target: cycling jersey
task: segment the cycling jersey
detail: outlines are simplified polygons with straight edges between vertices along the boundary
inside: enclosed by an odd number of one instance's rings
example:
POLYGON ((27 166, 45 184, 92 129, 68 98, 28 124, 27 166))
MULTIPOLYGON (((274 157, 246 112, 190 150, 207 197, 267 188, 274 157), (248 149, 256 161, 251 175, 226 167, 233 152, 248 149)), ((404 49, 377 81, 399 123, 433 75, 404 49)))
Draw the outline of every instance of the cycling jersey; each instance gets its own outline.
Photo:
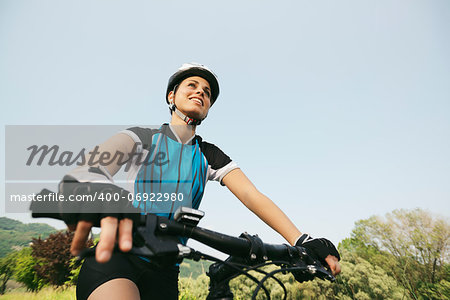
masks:
POLYGON ((171 124, 164 124, 158 129, 135 127, 122 131, 133 139, 136 143, 135 152, 132 158, 129 171, 128 189, 134 196, 133 206, 140 207, 142 212, 153 213, 171 218, 178 207, 183 206, 191 207, 195 209, 199 207, 207 181, 212 180, 222 182, 223 177, 238 166, 222 151, 216 146, 206 142, 199 136, 195 135, 185 143, 181 142, 171 124))

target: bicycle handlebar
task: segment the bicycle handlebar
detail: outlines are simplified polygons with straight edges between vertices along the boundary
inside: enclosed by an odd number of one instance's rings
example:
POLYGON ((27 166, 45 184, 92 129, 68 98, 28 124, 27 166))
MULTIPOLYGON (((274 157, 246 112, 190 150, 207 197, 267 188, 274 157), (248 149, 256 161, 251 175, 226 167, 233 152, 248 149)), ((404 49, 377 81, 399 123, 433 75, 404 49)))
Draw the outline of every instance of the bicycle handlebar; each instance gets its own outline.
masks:
MULTIPOLYGON (((284 244, 271 244, 263 243, 259 237, 244 233, 239 237, 231 236, 182 222, 151 214, 141 215, 141 220, 133 231, 133 247, 128 253, 132 255, 142 256, 150 259, 153 263, 163 265, 172 265, 177 262, 181 262, 185 257, 196 260, 203 259, 219 261, 221 263, 212 265, 208 273, 210 277, 210 296, 216 290, 220 290, 218 299, 226 295, 233 295, 229 290, 228 281, 238 275, 243 274, 260 283, 254 293, 254 298, 261 286, 269 297, 269 293, 261 284, 269 277, 273 277, 273 273, 283 271, 289 271, 293 273, 297 281, 302 282, 317 277, 335 282, 334 276, 323 267, 319 261, 313 258, 306 248, 284 244), (210 256, 199 252, 181 243, 180 237, 191 238, 231 256, 225 261, 221 261, 210 256), (268 262, 278 265, 280 269, 268 274, 262 271, 267 276, 260 281, 248 274, 248 270, 257 269, 261 266, 269 264, 268 262)), ((35 213, 31 214, 35 218, 47 217, 62 220, 61 215, 56 213, 35 213)), ((95 255, 95 248, 83 249, 80 258, 95 255)), ((207 299, 217 299, 212 296, 207 299)), ((283 287, 283 283, 277 282, 283 287)), ((117 247, 114 251, 119 251, 117 247)))

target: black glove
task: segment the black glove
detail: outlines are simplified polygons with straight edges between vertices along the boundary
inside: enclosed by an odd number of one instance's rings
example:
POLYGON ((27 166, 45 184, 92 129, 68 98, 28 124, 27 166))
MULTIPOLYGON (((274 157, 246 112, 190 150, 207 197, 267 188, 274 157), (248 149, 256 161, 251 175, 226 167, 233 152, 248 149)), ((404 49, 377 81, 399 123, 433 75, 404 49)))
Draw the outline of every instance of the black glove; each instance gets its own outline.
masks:
POLYGON ((141 220, 140 210, 132 206, 132 195, 124 189, 112 184, 110 178, 99 168, 91 167, 87 167, 72 173, 76 175, 66 175, 59 185, 59 193, 64 197, 45 189, 36 196, 58 199, 57 201, 33 201, 30 208, 32 212, 32 217, 49 217, 63 220, 68 225, 72 225, 76 224, 81 220, 87 221, 93 223, 93 226, 100 226, 101 219, 110 216, 120 219, 127 218, 133 220, 134 225, 141 220), (80 182, 77 178, 82 178, 84 182, 80 182))
POLYGON ((296 242, 295 246, 299 246, 308 249, 311 255, 322 263, 322 265, 326 266, 328 265, 324 259, 329 255, 335 256, 340 261, 340 256, 336 248, 330 240, 323 238, 313 238, 307 234, 303 234, 296 242))
POLYGON ((111 183, 85 182, 80 182, 70 175, 66 175, 60 183, 59 188, 59 193, 63 195, 65 200, 76 197, 80 199, 84 196, 87 199, 91 199, 91 201, 65 201, 59 203, 59 209, 61 217, 67 225, 76 224, 81 220, 87 221, 93 223, 93 226, 100 226, 101 219, 110 216, 118 219, 129 218, 135 223, 140 220, 140 213, 139 209, 132 206, 132 198, 129 192, 111 183))

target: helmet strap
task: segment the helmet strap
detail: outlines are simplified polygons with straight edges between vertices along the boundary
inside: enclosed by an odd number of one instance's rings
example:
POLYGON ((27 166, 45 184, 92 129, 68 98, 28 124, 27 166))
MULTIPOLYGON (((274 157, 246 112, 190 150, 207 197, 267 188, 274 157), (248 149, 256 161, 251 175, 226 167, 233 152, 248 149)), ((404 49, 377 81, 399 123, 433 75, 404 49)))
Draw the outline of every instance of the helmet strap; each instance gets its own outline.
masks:
POLYGON ((195 125, 200 125, 203 120, 204 119, 200 120, 194 119, 187 116, 183 113, 176 107, 175 103, 170 103, 169 106, 170 110, 174 112, 188 125, 192 125, 197 126, 195 125))

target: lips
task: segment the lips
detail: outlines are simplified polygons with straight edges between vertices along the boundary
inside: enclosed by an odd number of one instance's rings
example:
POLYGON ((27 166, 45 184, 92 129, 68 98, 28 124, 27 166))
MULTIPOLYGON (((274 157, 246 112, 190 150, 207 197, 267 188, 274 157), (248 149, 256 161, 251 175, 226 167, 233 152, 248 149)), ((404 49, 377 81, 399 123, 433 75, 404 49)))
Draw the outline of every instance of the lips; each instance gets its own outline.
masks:
POLYGON ((202 106, 203 106, 203 100, 199 98, 195 97, 190 98, 188 99, 190 100, 202 106))

